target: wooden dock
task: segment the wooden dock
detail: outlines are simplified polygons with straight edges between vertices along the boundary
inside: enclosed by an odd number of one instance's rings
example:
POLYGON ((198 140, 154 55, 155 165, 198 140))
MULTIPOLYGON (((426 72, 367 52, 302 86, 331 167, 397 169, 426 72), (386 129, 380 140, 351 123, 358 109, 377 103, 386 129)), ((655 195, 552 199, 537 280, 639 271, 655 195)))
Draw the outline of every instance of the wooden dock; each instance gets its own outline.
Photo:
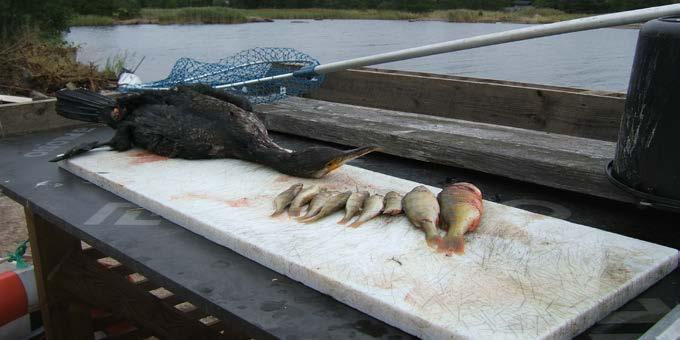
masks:
POLYGON ((340 72, 328 75, 321 88, 310 94, 308 98, 348 104, 473 121, 601 140, 616 141, 625 99, 625 94, 551 86, 423 73, 370 69, 360 69, 340 72))
POLYGON ((616 136, 624 102, 624 95, 564 88, 415 73, 361 69, 330 75, 322 88, 310 95, 310 99, 292 97, 272 104, 260 105, 256 108, 270 130, 353 146, 372 145, 382 147, 385 153, 430 162, 465 168, 519 180, 624 202, 634 202, 633 198, 610 183, 604 171, 606 164, 614 157, 616 136))
POLYGON ((631 198, 610 183, 604 171, 606 164, 614 157, 615 143, 611 142, 483 123, 378 109, 300 98, 290 98, 274 104, 258 106, 261 116, 270 130, 308 137, 320 140, 354 146, 372 145, 382 147, 385 153, 408 158, 465 168, 547 186, 625 202, 633 202, 631 198))

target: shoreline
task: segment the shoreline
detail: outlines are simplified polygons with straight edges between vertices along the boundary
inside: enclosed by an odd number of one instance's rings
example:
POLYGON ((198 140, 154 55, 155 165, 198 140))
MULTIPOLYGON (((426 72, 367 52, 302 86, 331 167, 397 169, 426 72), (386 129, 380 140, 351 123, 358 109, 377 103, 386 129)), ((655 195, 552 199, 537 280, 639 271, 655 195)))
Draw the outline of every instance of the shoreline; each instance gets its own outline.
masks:
MULTIPOLYGON (((93 27, 116 26, 151 25, 220 25, 258 23, 265 23, 278 21, 282 20, 297 21, 301 23, 308 21, 339 20, 386 20, 417 22, 424 22, 433 21, 451 23, 473 23, 496 24, 536 24, 532 23, 507 21, 491 22, 479 21, 475 22, 469 21, 450 21, 442 19, 427 18, 417 19, 358 19, 344 18, 322 19, 293 18, 287 19, 277 19, 252 17, 243 22, 233 23, 207 23, 199 21, 186 21, 174 23, 163 23, 156 19, 152 19, 138 18, 122 20, 114 20, 111 24, 101 25, 73 25, 69 28, 80 27, 93 27)), ((638 23, 619 26, 608 27, 610 28, 619 29, 640 29, 643 23, 638 23)))
MULTIPOLYGON (((73 17, 70 21, 70 27, 85 26, 101 26, 155 24, 161 25, 186 24, 233 24, 263 22, 271 22, 276 20, 402 20, 411 22, 422 21, 437 21, 457 23, 507 23, 530 24, 543 24, 589 16, 589 14, 566 13, 558 10, 545 8, 526 8, 513 11, 492 11, 459 9, 443 10, 421 13, 387 10, 356 10, 311 8, 307 9, 235 9, 223 7, 189 7, 172 9, 143 8, 138 17, 127 19, 116 19, 109 17, 86 15, 73 17)), ((639 25, 621 26, 627 28, 638 28, 639 25)))

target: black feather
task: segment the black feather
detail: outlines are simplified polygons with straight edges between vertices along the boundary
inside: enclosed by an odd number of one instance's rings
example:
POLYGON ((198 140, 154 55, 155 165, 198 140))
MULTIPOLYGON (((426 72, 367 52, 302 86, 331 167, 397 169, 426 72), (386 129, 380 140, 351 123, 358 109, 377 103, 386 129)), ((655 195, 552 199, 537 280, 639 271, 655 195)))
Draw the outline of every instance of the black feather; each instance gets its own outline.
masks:
POLYGON ((103 122, 101 118, 104 115, 109 115, 116 106, 116 101, 108 97, 89 91, 82 89, 74 90, 61 90, 56 93, 57 100, 56 109, 57 113, 62 116, 71 119, 89 122, 103 122))

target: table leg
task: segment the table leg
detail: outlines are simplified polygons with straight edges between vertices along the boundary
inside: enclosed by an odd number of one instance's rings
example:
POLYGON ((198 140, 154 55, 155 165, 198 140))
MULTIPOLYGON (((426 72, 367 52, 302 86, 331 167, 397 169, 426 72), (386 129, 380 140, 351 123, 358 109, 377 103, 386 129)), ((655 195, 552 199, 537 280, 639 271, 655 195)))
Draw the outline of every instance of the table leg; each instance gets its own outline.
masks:
POLYGON ((93 330, 88 307, 73 299, 57 285, 49 284, 49 275, 58 268, 62 260, 75 252, 81 252, 80 241, 32 212, 29 207, 25 207, 25 211, 29 236, 35 271, 37 288, 40 302, 40 307, 47 338, 51 340, 89 339, 93 339, 93 330))
POLYGON ((49 340, 93 339, 93 329, 88 307, 83 302, 102 308, 139 325, 164 339, 217 339, 223 336, 197 320, 193 320, 172 306, 166 305, 159 299, 133 285, 126 279, 104 268, 99 264, 83 255, 80 241, 26 208, 27 223, 34 261, 39 298, 47 336, 49 340))

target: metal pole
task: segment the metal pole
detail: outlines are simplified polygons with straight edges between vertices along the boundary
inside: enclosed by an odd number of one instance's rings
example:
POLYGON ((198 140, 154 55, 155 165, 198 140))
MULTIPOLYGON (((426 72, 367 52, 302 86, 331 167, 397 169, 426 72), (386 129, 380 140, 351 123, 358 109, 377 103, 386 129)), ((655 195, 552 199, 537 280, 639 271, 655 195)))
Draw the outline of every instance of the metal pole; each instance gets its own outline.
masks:
POLYGON ((680 15, 680 4, 673 4, 636 10, 607 14, 541 25, 531 26, 523 28, 477 36, 417 47, 325 64, 299 70, 295 72, 269 77, 215 86, 215 88, 226 88, 253 84, 292 77, 312 77, 316 75, 323 74, 359 67, 404 60, 426 56, 524 40, 587 30, 637 23, 646 21, 665 16, 680 15))

